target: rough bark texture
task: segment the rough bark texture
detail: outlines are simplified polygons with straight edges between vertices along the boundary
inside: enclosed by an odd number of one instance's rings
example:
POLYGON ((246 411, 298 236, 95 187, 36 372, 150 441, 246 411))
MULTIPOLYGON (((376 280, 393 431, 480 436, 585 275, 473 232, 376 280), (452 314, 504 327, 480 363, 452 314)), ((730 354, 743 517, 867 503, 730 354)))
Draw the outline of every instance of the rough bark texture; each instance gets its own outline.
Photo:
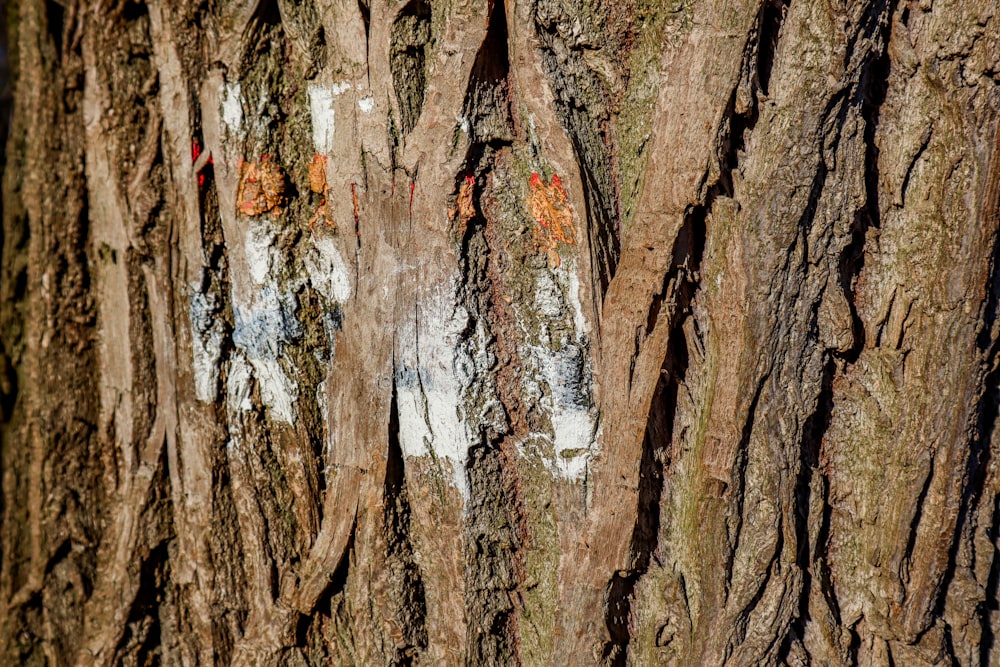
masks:
POLYGON ((14 99, 4 173, 0 331, 2 335, 2 548, 0 552, 0 663, 34 665, 757 665, 998 665, 1000 317, 1000 7, 995 0, 195 0, 20 0, 7 7, 14 99))

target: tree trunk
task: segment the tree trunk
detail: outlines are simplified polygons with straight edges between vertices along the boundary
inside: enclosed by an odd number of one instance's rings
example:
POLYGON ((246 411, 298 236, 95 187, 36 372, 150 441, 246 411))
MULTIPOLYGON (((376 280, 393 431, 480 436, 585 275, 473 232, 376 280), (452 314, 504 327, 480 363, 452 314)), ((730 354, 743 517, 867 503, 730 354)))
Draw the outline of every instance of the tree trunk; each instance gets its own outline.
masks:
POLYGON ((0 567, 0 663, 31 665, 880 665, 999 664, 999 439, 1000 11, 995 0, 399 0, 22 0, 7 8, 14 100, 4 176, 0 298, 3 507, 0 567))

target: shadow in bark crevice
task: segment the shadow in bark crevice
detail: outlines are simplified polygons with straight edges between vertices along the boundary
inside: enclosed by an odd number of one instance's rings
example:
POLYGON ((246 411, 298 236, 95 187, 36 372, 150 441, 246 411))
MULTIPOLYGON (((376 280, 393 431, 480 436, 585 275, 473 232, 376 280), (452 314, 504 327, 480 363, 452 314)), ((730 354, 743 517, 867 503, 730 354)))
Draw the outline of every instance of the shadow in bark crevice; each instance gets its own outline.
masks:
POLYGON ((123 634, 116 648, 116 662, 123 665, 133 661, 137 665, 155 664, 159 661, 161 650, 160 606, 163 602, 166 594, 165 587, 169 583, 170 573, 167 542, 162 542, 149 552, 141 561, 139 579, 139 588, 126 621, 123 634))
POLYGON ((514 125, 512 116, 509 74, 508 32, 505 11, 505 3, 501 0, 494 0, 487 31, 470 73, 464 101, 462 115, 468 127, 470 144, 508 143, 514 140, 514 125))
MULTIPOLYGON (((983 209, 990 218, 995 235, 982 326, 977 341, 977 348, 983 356, 983 367, 988 371, 984 378, 985 392, 979 401, 976 431, 970 443, 968 465, 968 481, 962 495, 962 501, 945 579, 942 583, 942 590, 946 590, 954 575, 955 563, 963 532, 967 525, 988 520, 980 514, 983 506, 992 507, 988 532, 991 563, 984 593, 984 600, 980 611, 982 631, 980 655, 983 664, 987 664, 996 644, 997 638, 991 616, 1000 613, 1000 561, 995 546, 1000 538, 1000 495, 990 500, 986 495, 989 472, 997 443, 993 440, 1000 432, 1000 335, 998 330, 1000 315, 1000 124, 996 131, 984 199, 983 209)), ((941 596, 936 612, 942 612, 945 596, 941 596)))
POLYGON ((405 136, 415 127, 423 106, 426 89, 426 52, 432 41, 432 12, 430 3, 426 0, 410 0, 400 12, 393 23, 390 32, 390 69, 399 112, 402 131, 405 136))
MULTIPOLYGON (((575 30, 570 25, 579 25, 579 19, 571 14, 544 20, 536 13, 534 28, 540 45, 545 76, 553 94, 557 116, 572 145, 582 182, 587 224, 586 232, 590 238, 591 260, 596 276, 594 288, 599 300, 603 297, 617 268, 621 250, 621 217, 616 148, 606 101, 612 98, 601 79, 590 69, 579 44, 569 43, 565 37, 575 30)), ((549 6, 548 11, 555 11, 555 6, 549 6)))
POLYGON ((758 15, 758 33, 756 51, 756 84, 762 94, 768 95, 770 79, 781 30, 787 10, 791 0, 767 0, 758 15))
POLYGON ((676 335, 683 324, 678 324, 671 338, 671 348, 664 363, 651 405, 640 464, 639 495, 639 511, 630 546, 633 562, 632 570, 616 572, 608 586, 605 619, 610 639, 602 651, 605 664, 616 666, 625 665, 630 637, 629 629, 636 586, 656 556, 659 540, 660 518, 660 503, 663 490, 665 471, 670 467, 672 428, 676 408, 678 387, 685 382, 689 356, 686 341, 683 335, 676 335))
POLYGON ((500 404, 481 415, 479 444, 469 449, 466 467, 469 489, 465 515, 465 598, 467 626, 466 659, 469 664, 514 664, 518 662, 518 610, 513 601, 519 596, 524 577, 522 546, 525 540, 524 512, 516 461, 515 440, 525 435, 525 408, 518 394, 522 369, 518 352, 511 338, 512 315, 499 296, 504 293, 502 264, 510 262, 498 237, 497 222, 489 219, 482 209, 480 183, 487 182, 497 153, 492 145, 474 144, 465 176, 459 176, 470 192, 472 215, 465 223, 461 241, 459 298, 471 317, 459 343, 473 357, 486 353, 495 359, 493 366, 471 389, 475 402, 500 404), (479 334, 485 332, 485 349, 479 334))
POLYGON ((487 367, 477 367, 476 379, 466 389, 465 404, 481 406, 477 414, 479 443, 469 449, 465 472, 469 486, 463 529, 465 539, 464 568, 466 634, 465 659, 468 664, 515 664, 519 663, 518 604, 524 579, 524 556, 521 548, 528 538, 517 461, 516 442, 526 434, 525 407, 520 395, 522 370, 515 319, 510 303, 501 297, 510 293, 506 281, 514 261, 507 234, 506 217, 501 215, 491 190, 496 162, 507 159, 516 134, 512 113, 512 97, 505 2, 493 2, 486 32, 470 73, 463 105, 463 119, 470 142, 463 167, 455 176, 453 193, 452 238, 459 246, 459 273, 458 299, 470 317, 458 345, 470 359, 493 359, 487 367))
POLYGON ((405 473, 405 465, 399 438, 399 424, 396 385, 394 381, 391 401, 386 472, 383 505, 383 529, 387 550, 384 568, 388 575, 390 591, 386 598, 390 607, 390 613, 398 628, 402 640, 396 642, 391 664, 400 666, 414 664, 427 646, 428 636, 426 625, 427 610, 424 586, 420 569, 415 559, 410 536, 410 505, 405 473))
MULTIPOLYGON (((834 380, 847 364, 856 362, 866 344, 866 331, 856 309, 855 284, 864 267, 868 230, 881 227, 878 159, 879 150, 875 142, 881 108, 886 96, 890 67, 887 49, 891 24, 884 17, 892 12, 895 2, 873 4, 864 17, 865 25, 848 44, 845 66, 850 68, 856 42, 868 39, 875 45, 858 66, 860 71, 856 88, 848 88, 833 97, 824 112, 822 126, 834 125, 842 128, 851 110, 857 110, 864 121, 864 167, 865 207, 856 213, 852 223, 850 241, 840 254, 837 266, 837 285, 842 291, 850 311, 853 333, 853 346, 845 352, 826 351, 824 369, 816 405, 803 426, 798 471, 796 475, 794 524, 797 544, 796 563, 803 577, 798 610, 789 627, 779 655, 782 659, 788 656, 794 639, 803 637, 810 618, 810 595, 816 585, 832 617, 840 624, 840 608, 833 589, 830 569, 825 558, 830 529, 832 508, 828 503, 829 482, 821 469, 822 444, 830 423, 834 399, 834 380), (819 525, 810 526, 810 509, 817 491, 822 492, 819 525), (810 541, 810 533, 814 529, 817 535, 810 541)), ((818 163, 808 204, 799 222, 804 237, 812 226, 830 172, 824 160, 818 163)), ((831 146, 824 147, 832 152, 840 140, 839 129, 831 146)))
POLYGON ((170 553, 170 542, 174 535, 173 512, 171 501, 171 486, 165 445, 161 451, 154 478, 150 482, 146 504, 142 511, 140 521, 143 525, 142 531, 151 542, 138 545, 134 558, 139 564, 139 582, 130 606, 128 617, 122 627, 122 633, 115 649, 116 663, 153 664, 159 661, 161 652, 161 616, 172 604, 170 553))

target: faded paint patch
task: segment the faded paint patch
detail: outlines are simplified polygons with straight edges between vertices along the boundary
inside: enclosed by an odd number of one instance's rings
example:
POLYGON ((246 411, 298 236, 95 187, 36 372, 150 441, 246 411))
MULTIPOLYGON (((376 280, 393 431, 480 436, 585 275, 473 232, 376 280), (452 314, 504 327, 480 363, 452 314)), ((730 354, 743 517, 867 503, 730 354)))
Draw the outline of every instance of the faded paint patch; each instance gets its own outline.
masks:
POLYGON ((298 397, 298 384, 286 372, 281 363, 284 347, 301 339, 303 330, 297 316, 299 304, 295 294, 297 285, 293 284, 282 290, 278 283, 276 275, 284 260, 277 246, 277 235, 265 218, 249 221, 244 242, 244 249, 253 288, 248 302, 241 301, 233 292, 233 306, 234 326, 232 336, 233 343, 243 355, 236 355, 230 369, 227 402, 231 410, 249 409, 249 384, 251 376, 257 379, 262 402, 269 408, 272 420, 293 423, 295 416, 294 404, 298 397))
POLYGON ((230 413, 234 414, 251 410, 253 405, 250 399, 251 379, 251 368, 242 355, 236 354, 231 359, 228 370, 227 385, 227 407, 230 413))
POLYGON ((309 84, 308 91, 313 132, 313 138, 315 151, 322 154, 332 154, 334 143, 335 119, 334 101, 337 97, 351 88, 351 84, 346 81, 331 85, 313 83, 309 84))
POLYGON ((592 400, 592 384, 589 353, 586 342, 586 327, 579 295, 580 286, 571 261, 564 267, 536 274, 534 311, 545 317, 538 335, 538 344, 527 345, 520 351, 526 367, 525 391, 549 417, 552 432, 539 434, 552 442, 554 456, 549 465, 554 475, 573 480, 582 480, 586 475, 589 462, 595 453, 597 442, 598 414, 592 400), (572 321, 572 330, 567 326, 572 321))
POLYGON ((459 340, 469 321, 468 311, 456 303, 454 284, 440 287, 440 292, 432 298, 422 302, 423 307, 417 312, 416 331, 400 331, 412 341, 413 365, 399 363, 396 368, 397 405, 400 423, 400 445, 404 457, 432 456, 465 499, 469 494, 466 467, 468 452, 474 441, 462 411, 462 394, 471 379, 468 374, 469 365, 460 363, 459 340))
POLYGON ((248 224, 245 238, 244 247, 251 277, 254 283, 259 286, 264 284, 271 270, 277 236, 269 223, 261 219, 254 219, 248 224))
POLYGON ((241 84, 237 82, 224 84, 220 96, 222 100, 222 120, 229 132, 233 134, 238 134, 242 128, 243 112, 241 90, 241 84))
POLYGON ((219 308, 218 300, 214 294, 202 292, 199 284, 195 283, 189 286, 189 314, 192 330, 191 334, 195 393, 198 400, 207 403, 213 402, 217 396, 222 345, 224 338, 223 324, 217 316, 219 308))
POLYGON ((266 359, 273 360, 278 359, 284 346, 298 340, 302 334, 302 328, 296 316, 298 301, 293 293, 277 291, 273 285, 267 285, 258 291, 253 300, 252 305, 247 306, 234 303, 234 328, 232 336, 234 344, 246 353, 251 361, 255 359, 266 359))
POLYGON ((596 439, 596 416, 585 410, 573 410, 557 409, 551 416, 554 433, 553 444, 556 453, 554 467, 558 474, 565 478, 578 481, 585 477, 589 462, 593 455, 592 446, 596 439))
POLYGON ((541 402, 549 414, 552 426, 551 438, 554 450, 553 471, 563 477, 576 480, 583 479, 589 459, 593 456, 597 426, 597 414, 591 403, 587 353, 585 348, 575 344, 570 344, 557 351, 542 347, 532 347, 529 352, 538 366, 540 379, 547 385, 548 391, 541 402))
POLYGON ((579 278, 576 271, 575 261, 571 265, 567 266, 568 286, 568 290, 567 294, 569 302, 573 315, 574 326, 578 339, 588 334, 587 327, 580 298, 580 285, 579 278))
POLYGON ((304 256, 303 261, 311 283, 315 290, 330 302, 342 304, 350 298, 352 293, 351 279, 346 266, 333 240, 328 237, 312 239, 312 247, 304 256))
MULTIPOLYGON (((294 406, 298 393, 297 383, 286 374, 280 363, 283 347, 301 338, 302 332, 301 325, 295 315, 298 305, 295 295, 287 292, 279 292, 271 285, 267 285, 256 294, 251 306, 242 306, 234 303, 234 327, 232 338, 236 347, 246 355, 260 388, 261 400, 271 411, 272 419, 289 423, 294 421, 294 406)), ((229 397, 232 398, 233 382, 242 380, 243 376, 235 374, 231 367, 229 379, 229 397)), ((245 405, 246 401, 242 400, 235 402, 228 400, 230 407, 245 405)), ((248 383, 250 369, 244 371, 248 383)))
POLYGON ((270 408, 272 419, 288 423, 293 423, 295 416, 294 405, 298 397, 298 384, 287 375, 281 367, 277 359, 251 359, 255 374, 259 384, 262 402, 270 408))
POLYGON ((368 114, 372 112, 374 108, 374 99, 369 96, 363 98, 358 101, 359 108, 363 113, 368 114))

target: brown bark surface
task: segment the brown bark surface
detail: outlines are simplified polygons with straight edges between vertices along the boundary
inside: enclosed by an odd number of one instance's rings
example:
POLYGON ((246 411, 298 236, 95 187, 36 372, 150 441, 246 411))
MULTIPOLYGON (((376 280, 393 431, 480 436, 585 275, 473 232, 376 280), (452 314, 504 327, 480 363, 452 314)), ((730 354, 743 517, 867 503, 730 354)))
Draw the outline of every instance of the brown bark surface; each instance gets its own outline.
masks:
POLYGON ((3 176, 3 230, 0 281, 2 524, 0 539, 0 663, 34 665, 983 665, 1000 663, 998 411, 1000 164, 1000 6, 992 0, 189 0, 19 0, 6 8, 14 99, 3 176))

